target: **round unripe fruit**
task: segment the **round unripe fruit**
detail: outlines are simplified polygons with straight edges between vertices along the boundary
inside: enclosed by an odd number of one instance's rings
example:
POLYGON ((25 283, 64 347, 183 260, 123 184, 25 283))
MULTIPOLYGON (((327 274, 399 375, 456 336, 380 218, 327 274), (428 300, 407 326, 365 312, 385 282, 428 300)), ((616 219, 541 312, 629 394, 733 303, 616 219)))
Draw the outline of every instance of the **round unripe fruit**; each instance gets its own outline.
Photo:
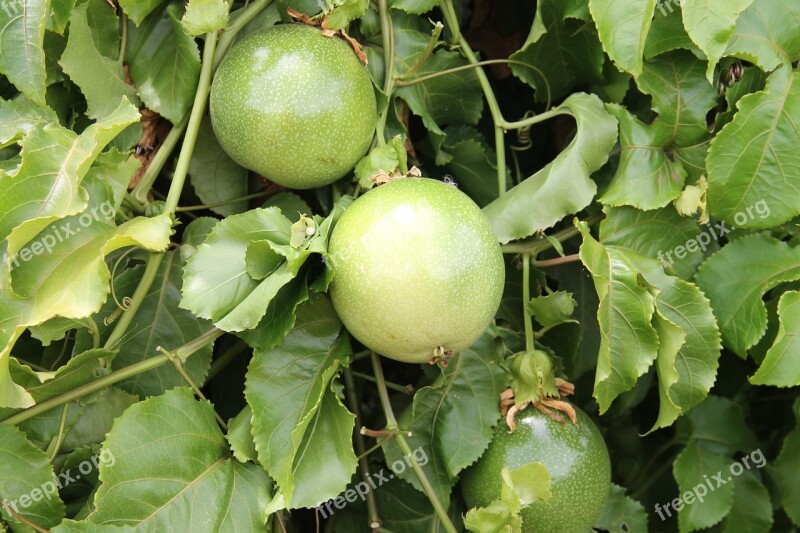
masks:
POLYGON ((335 267, 335 275, 330 291, 334 307, 350 333, 367 347, 389 358, 412 363, 423 363, 446 352, 458 352, 469 347, 478 338, 493 319, 499 306, 503 290, 505 271, 501 249, 485 215, 469 197, 451 185, 425 178, 405 178, 377 187, 355 201, 345 212, 334 228, 329 248, 335 267))
POLYGON ((325 36, 317 28, 286 23, 253 33, 232 48, 216 72, 210 93, 210 113, 215 133, 222 147, 236 162, 278 184, 295 189, 307 189, 329 184, 351 171, 370 145, 377 119, 375 94, 367 71, 350 46, 339 38, 325 36))
POLYGON ((492 441, 479 461, 463 473, 461 484, 463 495, 468 507, 484 507, 501 496, 501 472, 504 467, 513 470, 531 462, 542 462, 551 475, 551 497, 546 501, 538 501, 522 509, 522 533, 582 533, 588 531, 602 512, 608 497, 610 488, 610 463, 607 448, 597 428, 589 417, 577 408, 577 425, 568 420, 564 423, 552 420, 532 406, 517 414, 517 430, 510 434, 504 420, 499 423, 492 441))

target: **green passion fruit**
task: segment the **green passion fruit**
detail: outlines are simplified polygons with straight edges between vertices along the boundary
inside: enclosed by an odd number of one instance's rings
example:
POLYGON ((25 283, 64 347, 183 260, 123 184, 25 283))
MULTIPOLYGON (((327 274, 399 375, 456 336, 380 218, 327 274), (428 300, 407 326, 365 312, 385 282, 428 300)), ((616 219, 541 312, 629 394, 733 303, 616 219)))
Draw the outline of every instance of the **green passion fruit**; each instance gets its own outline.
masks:
POLYGON ((210 96, 210 112, 213 128, 221 146, 236 162, 278 184, 294 189, 307 189, 329 184, 351 171, 370 146, 377 119, 376 100, 369 74, 350 46, 341 39, 326 36, 317 28, 296 24, 284 24, 258 31, 233 46, 215 73, 210 96))
POLYGON ((404 178, 377 187, 356 200, 345 212, 334 228, 329 247, 335 270, 330 292, 335 309, 352 335, 367 347, 386 357, 409 363, 423 363, 451 352, 459 352, 474 343, 493 319, 499 306, 504 286, 505 272, 501 249, 485 215, 469 197, 452 185, 426 178, 404 178))
POLYGON ((549 500, 536 502, 522 509, 522 532, 527 533, 586 533, 603 511, 610 489, 610 461, 606 445, 594 423, 584 412, 576 408, 577 424, 554 421, 532 406, 516 414, 516 431, 511 434, 504 420, 499 423, 491 443, 481 458, 463 473, 461 483, 462 493, 468 507, 484 507, 501 496, 501 472, 504 467, 513 470, 531 462, 541 462, 551 474, 551 496, 549 500))

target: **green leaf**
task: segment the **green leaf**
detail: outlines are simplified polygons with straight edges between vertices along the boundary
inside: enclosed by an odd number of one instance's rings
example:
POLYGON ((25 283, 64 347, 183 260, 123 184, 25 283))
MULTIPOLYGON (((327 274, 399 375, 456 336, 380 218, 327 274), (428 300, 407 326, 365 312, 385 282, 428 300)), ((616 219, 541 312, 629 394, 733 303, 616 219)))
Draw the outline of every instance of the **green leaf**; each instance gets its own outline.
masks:
POLYGON ((638 269, 644 277, 657 291, 655 305, 659 318, 659 331, 660 347, 657 367, 661 400, 661 410, 653 429, 669 426, 683 413, 694 407, 704 400, 714 384, 722 347, 720 333, 709 301, 696 285, 664 273, 657 261, 639 261, 638 269))
MULTIPOLYGON (((679 455, 673 464, 673 473, 678 483, 679 491, 684 503, 678 514, 681 531, 693 531, 706 528, 716 524, 730 512, 733 506, 734 483, 729 475, 730 457, 709 450, 693 439, 679 455), (686 504, 685 494, 695 495, 691 491, 695 488, 707 488, 707 480, 715 486, 714 490, 708 490, 702 501, 695 499, 692 504, 686 504), (721 475, 722 485, 718 485, 719 481, 711 480, 714 475, 721 475)), ((669 509, 674 513, 674 506, 669 509)))
POLYGON ((351 21, 361 18, 365 14, 369 7, 369 0, 334 0, 334 8, 326 13, 323 25, 323 27, 328 29, 339 30, 345 29, 351 21))
POLYGON ((439 5, 439 0, 390 0, 389 4, 391 8, 401 10, 411 14, 420 14, 428 12, 439 5))
POLYGON ((416 451, 414 458, 405 458, 402 451, 393 439, 382 445, 389 465, 403 463, 403 469, 392 467, 396 475, 422 491, 422 487, 413 471, 407 467, 407 460, 416 460, 426 474, 441 501, 446 505, 450 500, 450 493, 459 472, 477 460, 489 444, 495 425, 500 417, 498 402, 499 394, 507 386, 507 377, 500 367, 493 338, 485 333, 471 348, 454 357, 432 385, 418 390, 414 396, 413 405, 405 409, 398 419, 402 428, 411 432, 407 440, 412 450, 421 450, 425 460, 420 460, 416 451))
POLYGON ((706 237, 700 238, 701 228, 694 219, 680 216, 671 204, 662 209, 643 211, 630 207, 604 207, 606 217, 601 223, 600 235, 604 245, 628 249, 642 256, 658 259, 666 267, 671 266, 680 277, 687 280, 691 279, 704 258, 702 247, 716 251, 716 244, 706 237), (695 248, 694 253, 681 254, 681 258, 674 252, 679 247, 696 240, 701 248, 695 248))
MULTIPOLYGON (((171 5, 158 16, 149 17, 141 27, 129 26, 128 42, 126 50, 126 60, 130 67, 131 79, 138 90, 139 96, 147 107, 176 124, 180 122, 193 103, 200 72, 200 57, 198 47, 194 39, 184 32, 179 21, 180 11, 177 6, 171 5)), ((203 134, 198 140, 192 161, 205 155, 205 148, 212 148, 203 134)), ((206 157, 213 158, 215 151, 206 157)))
MULTIPOLYGON (((436 156, 436 163, 442 165, 451 174, 459 187, 482 208, 498 197, 496 153, 487 143, 484 137, 473 127, 461 125, 446 128, 444 138, 436 156)), ((509 181, 510 173, 506 172, 506 181, 509 181)))
POLYGON ((684 24, 688 34, 708 58, 707 76, 708 82, 713 82, 714 68, 725 52, 732 36, 740 13, 752 5, 754 0, 734 0, 721 4, 708 0, 684 0, 681 4, 684 24))
MULTIPOLYGON (((291 224, 278 208, 257 209, 238 215, 229 216, 215 226, 205 241, 186 264, 181 307, 193 312, 198 316, 218 322, 237 308, 259 286, 259 282, 251 278, 247 271, 246 252, 249 244, 254 241, 268 240, 276 244, 288 245, 291 237, 291 224), (219 257, 225 257, 226 261, 219 261, 219 257)), ((254 317, 257 323, 260 317, 254 317)))
POLYGON ((558 101, 575 86, 603 82, 604 53, 593 26, 580 20, 565 17, 564 8, 559 1, 547 0, 538 3, 536 17, 527 40, 521 49, 510 56, 509 60, 518 61, 531 65, 534 69, 514 64, 509 65, 513 73, 535 89, 535 99, 540 102, 558 101))
POLYGON ((26 96, 35 103, 44 106, 46 85, 45 56, 43 46, 46 20, 50 10, 50 0, 5 1, 0 12, 0 74, 5 74, 11 82, 26 96))
POLYGON ((100 121, 89 126, 79 135, 56 124, 50 124, 44 127, 31 130, 21 142, 23 162, 12 176, 0 170, 0 238, 9 238, 8 254, 12 255, 43 229, 58 219, 81 212, 87 206, 87 194, 81 183, 93 162, 108 143, 126 127, 139 119, 138 110, 128 102, 122 102, 114 112, 100 121), (26 202, 19 202, 18 198, 24 198, 26 202))
POLYGON ((119 4, 120 6, 126 14, 137 26, 141 24, 144 19, 159 6, 166 2, 166 0, 119 0, 119 4))
POLYGON ((522 521, 519 512, 515 512, 511 506, 501 500, 492 501, 487 507, 469 509, 464 520, 466 529, 474 533, 521 533, 522 521))
POLYGON ((56 478, 51 464, 46 454, 29 442, 19 429, 8 425, 0 424, 0 492, 2 499, 0 510, 3 519, 17 531, 28 531, 20 520, 13 516, 7 509, 12 509, 30 521, 42 527, 47 528, 57 525, 65 516, 65 507, 58 494, 60 483, 56 478))
POLYGON ((583 223, 578 226, 583 236, 583 243, 580 249, 580 256, 583 263, 591 272, 600 301, 598 312, 601 336, 594 390, 594 395, 600 406, 601 413, 606 411, 612 402, 618 395, 631 389, 657 358, 659 345, 657 332, 651 324, 655 310, 655 299, 627 259, 624 252, 611 247, 604 247, 592 237, 587 226, 583 223))
POLYGON ((516 533, 522 533, 522 521, 520 513, 523 507, 540 500, 548 500, 551 496, 551 476, 547 469, 542 463, 532 462, 510 471, 506 467, 501 470, 502 483, 500 499, 491 502, 487 507, 470 509, 465 519, 465 525, 468 530, 478 533, 495 533, 501 531, 506 531, 516 533))
POLYGON ((577 303, 572 294, 564 291, 558 291, 545 295, 532 298, 528 305, 528 310, 537 321, 540 324, 545 327, 551 327, 572 321, 572 316, 577 306, 577 303))
POLYGON ((139 397, 128 393, 115 387, 110 387, 80 400, 79 404, 82 408, 79 417, 71 426, 62 443, 61 451, 74 450, 90 444, 98 444, 104 441, 107 434, 112 428, 115 419, 122 415, 127 408, 139 401, 139 397))
POLYGON ((796 30, 796 21, 800 19, 800 4, 792 0, 772 0, 768 2, 756 1, 740 15, 725 54, 737 57, 756 64, 766 72, 772 71, 782 64, 788 64, 800 59, 800 35, 796 30))
POLYGON ((605 193, 598 200, 603 204, 614 207, 629 205, 645 211, 664 207, 679 196, 683 189, 687 174, 681 163, 668 155, 664 148, 670 143, 672 132, 667 129, 645 124, 621 106, 608 103, 607 108, 619 121, 621 157, 616 173, 605 193))
POLYGON ((742 475, 736 478, 733 503, 731 511, 722 525, 722 533, 750 533, 754 531, 773 531, 773 516, 772 503, 768 490, 755 474, 751 471, 745 471, 742 475))
MULTIPOLYGON (((211 330, 210 323, 179 307, 182 281, 182 263, 178 251, 165 254, 151 287, 141 303, 129 332, 119 344, 119 355, 113 360, 112 369, 117 370, 157 355, 159 347, 165 350, 173 350, 211 330)), ((142 397, 158 395, 176 386, 185 386, 186 382, 171 363, 140 374, 120 383, 121 387, 142 397)), ((209 343, 184 362, 184 369, 195 383, 203 383, 210 365, 213 344, 209 343)), ((132 295, 141 279, 145 267, 138 266, 123 273, 115 282, 115 292, 118 299, 132 295)), ((108 326, 103 333, 103 339, 113 330, 113 326, 108 326)), ((116 303, 112 299, 110 308, 109 312, 116 308, 116 303)))
POLYGON ((651 25, 647 38, 645 48, 645 58, 650 59, 666 52, 679 49, 689 50, 698 58, 704 59, 704 54, 692 41, 686 31, 682 19, 682 12, 677 2, 657 2, 658 11, 651 25))
POLYGON ((226 0, 189 0, 186 6, 186 10, 181 22, 181 24, 186 33, 192 36, 197 36, 223 29, 227 25, 230 6, 226 0))
POLYGON ((355 167, 355 175, 360 187, 366 189, 372 188, 375 184, 371 179, 380 174, 385 174, 390 176, 397 170, 402 176, 408 172, 407 155, 403 141, 400 136, 396 136, 385 145, 374 148, 357 163, 355 167))
POLYGON ((767 291, 781 283, 800 279, 800 248, 791 248, 785 243, 764 235, 752 235, 735 240, 705 261, 697 273, 696 282, 710 300, 721 331, 725 345, 741 357, 745 357, 747 349, 754 345, 765 333, 767 325, 767 313, 762 298, 767 291))
MULTIPOLYGON (((444 136, 443 127, 448 124, 478 124, 483 108, 483 95, 475 73, 471 69, 439 77, 412 85, 398 88, 395 94, 407 103, 412 113, 420 117, 428 131, 444 136)), ((431 55, 419 68, 413 77, 420 77, 465 65, 466 61, 460 53, 441 50, 431 55)), ((428 36, 424 36, 425 41, 427 45, 428 36)), ((396 32, 402 29, 396 28, 396 32)), ((402 68, 399 73, 403 73, 402 68)))
POLYGON ((523 238, 550 227, 566 216, 578 212, 590 204, 597 190, 596 185, 589 176, 605 164, 617 139, 617 120, 605 110, 601 101, 596 96, 577 93, 570 96, 558 109, 573 116, 577 123, 577 132, 572 142, 553 162, 485 207, 484 212, 487 216, 499 241, 504 244, 512 240, 523 238))
POLYGON ((39 106, 31 102, 10 100, 12 101, 0 100, 0 149, 16 142, 31 130, 42 127, 51 122, 59 122, 56 114, 49 108, 39 106))
POLYGON ((656 0, 589 0, 589 8, 598 30, 600 40, 609 56, 619 68, 637 77, 642 71, 644 51, 646 39, 655 12, 656 0))
POLYGON ((733 225, 750 229, 768 228, 784 223, 800 214, 800 188, 792 169, 800 166, 800 155, 797 150, 800 137, 797 124, 800 119, 800 75, 787 68, 783 68, 770 75, 765 90, 742 98, 738 103, 738 112, 731 123, 725 126, 712 142, 707 161, 709 189, 708 200, 712 215, 733 225))
POLYGON ((346 363, 350 352, 349 343, 339 337, 342 327, 327 297, 318 297, 297 309, 297 323, 279 347, 269 350, 256 350, 248 369, 245 396, 252 409, 252 430, 259 461, 276 482, 285 508, 312 507, 339 494, 349 482, 358 464, 351 446, 354 417, 341 405, 338 392, 331 388, 333 378, 346 363))
MULTIPOLYGON (((770 473, 777 487, 777 493, 785 511, 795 525, 800 525, 800 477, 796 474, 800 469, 800 424, 785 437, 780 453, 769 468, 770 473)), ((796 418, 800 423, 800 398, 795 400, 793 409, 796 418)))
POLYGON ((716 106, 718 96, 714 86, 706 80, 702 63, 690 53, 685 51, 678 51, 662 55, 655 59, 645 63, 642 74, 636 81, 638 88, 643 92, 652 96, 652 109, 659 114, 652 126, 669 131, 667 143, 671 146, 690 146, 702 141, 708 136, 707 113, 716 106))
POLYGON ((61 35, 63 35, 69 20, 70 15, 76 4, 76 0, 51 0, 51 15, 47 20, 46 29, 61 35))
POLYGON ((783 387, 790 387, 800 385, 800 291, 787 291, 781 296, 778 306, 778 313, 780 317, 780 329, 772 347, 768 351, 765 358, 757 372, 750 379, 751 383, 759 385, 769 385, 783 387))
POLYGON ((89 117, 96 119, 111 113, 117 108, 123 98, 137 102, 135 89, 126 83, 122 63, 118 59, 120 37, 116 30, 112 31, 107 30, 119 28, 119 18, 104 0, 90 0, 75 7, 70 18, 69 35, 66 48, 59 62, 64 71, 86 96, 88 107, 87 113, 89 117))
POLYGON ((244 464, 249 461, 258 462, 257 453, 253 439, 252 432, 252 410, 248 404, 239 414, 228 422, 228 431, 226 438, 236 459, 244 464))
POLYGON ((227 444, 217 425, 210 402, 196 402, 190 389, 181 388, 149 399, 130 407, 115 423, 104 444, 102 453, 108 460, 100 465, 101 484, 95 496, 96 509, 89 517, 91 523, 136 526, 137 531, 157 531, 191 529, 191 524, 202 524, 203 531, 267 531, 265 507, 270 495, 268 478, 258 467, 231 460, 227 444), (195 505, 198 501, 215 502, 215 505, 195 505))
MULTIPOLYGON (((189 170, 190 180, 197 195, 204 204, 212 205, 230 201, 247 195, 248 185, 248 171, 233 161, 222 149, 213 131, 209 118, 205 116, 199 130, 195 149, 189 164, 189 170)), ((247 210, 248 205, 246 199, 209 208, 214 212, 224 216, 241 213, 247 210)))
POLYGON ((641 531, 648 531, 648 515, 641 503, 625 495, 625 489, 612 483, 608 500, 600 517, 595 521, 594 528, 612 533, 627 533, 641 531))
MULTIPOLYGON (((757 441, 755 435, 748 425, 744 409, 739 405, 726 398, 717 396, 709 396, 706 400, 690 412, 681 420, 679 429, 681 434, 688 434, 691 440, 700 444, 708 450, 730 457, 736 452, 749 452, 757 447, 757 441)), ((704 472, 710 475, 715 472, 704 472)))

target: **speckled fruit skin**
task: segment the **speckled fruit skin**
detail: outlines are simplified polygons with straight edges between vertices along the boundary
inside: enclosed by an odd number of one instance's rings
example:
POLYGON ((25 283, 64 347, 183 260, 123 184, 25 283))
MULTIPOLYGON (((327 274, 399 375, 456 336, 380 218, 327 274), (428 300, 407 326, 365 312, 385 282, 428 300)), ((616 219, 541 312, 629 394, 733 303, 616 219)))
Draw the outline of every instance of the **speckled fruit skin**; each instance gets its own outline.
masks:
POLYGON ((386 357, 409 363, 426 363, 432 358, 437 347, 458 352, 473 344, 493 319, 499 306, 503 290, 505 271, 501 249, 484 214, 470 198, 453 186, 427 178, 405 178, 377 187, 355 201, 345 212, 334 228, 329 247, 335 267, 335 276, 330 291, 334 307, 351 334, 367 347, 386 357))
POLYGON ((375 94, 367 71, 348 44, 336 37, 326 37, 316 28, 294 24, 285 24, 262 30, 249 36, 231 49, 217 71, 211 87, 210 113, 215 133, 223 149, 239 164, 262 175, 275 183, 294 189, 307 189, 329 184, 351 171, 370 145, 377 119, 375 94))
POLYGON ((483 507, 500 497, 502 467, 514 469, 534 461, 543 463, 551 474, 552 497, 546 502, 536 502, 522 509, 522 533, 586 533, 600 515, 605 505, 610 489, 610 463, 607 448, 596 426, 586 414, 576 408, 578 424, 556 422, 530 407, 516 415, 517 430, 510 434, 504 420, 499 423, 491 444, 478 462, 463 473, 461 484, 463 495, 468 507, 483 507))

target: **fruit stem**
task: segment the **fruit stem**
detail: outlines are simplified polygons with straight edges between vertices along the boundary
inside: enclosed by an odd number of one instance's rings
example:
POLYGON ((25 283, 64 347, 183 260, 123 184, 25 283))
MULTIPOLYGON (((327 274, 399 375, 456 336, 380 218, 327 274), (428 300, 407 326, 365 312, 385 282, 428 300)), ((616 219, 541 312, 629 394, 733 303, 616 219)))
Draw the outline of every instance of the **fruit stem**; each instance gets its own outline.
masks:
MULTIPOLYGON (((395 432, 395 438, 404 456, 414 458, 413 453, 403 433, 397 431, 397 421, 392 409, 379 357, 375 352, 371 351, 370 353, 380 399, 387 422, 386 429, 395 432)), ((426 475, 417 461, 410 460, 411 466, 445 530, 451 533, 457 533, 457 530, 453 524, 446 510, 439 499, 426 475)))
POLYGON ((257 0, 249 5, 235 12, 229 26, 223 30, 218 43, 218 49, 214 59, 213 69, 216 70, 239 32, 242 28, 257 16, 260 12, 271 4, 273 0, 257 0))
POLYGON ((177 207, 188 171, 189 164, 195 147, 198 133, 207 103, 213 71, 213 62, 217 39, 217 32, 206 33, 203 54, 203 60, 197 89, 186 132, 166 201, 165 212, 174 213, 177 207))
MULTIPOLYGON (((129 378, 156 368, 171 361, 169 355, 160 354, 108 374, 98 379, 39 403, 15 414, 1 421, 0 424, 16 425, 57 407, 86 396, 129 378)), ((212 329, 173 351, 175 356, 185 359, 222 335, 224 331, 212 327, 212 329)))
MULTIPOLYGON (((358 460, 362 475, 363 481, 367 482, 371 479, 371 475, 367 458, 365 440, 358 428, 362 427, 362 418, 360 406, 352 371, 348 368, 344 368, 344 374, 345 388, 349 405, 355 415, 356 423, 354 432, 356 449, 358 456, 358 460)), ((369 525, 370 529, 376 529, 380 527, 382 523, 378 510, 376 498, 373 491, 368 491, 366 496, 368 509, 369 525)))
MULTIPOLYGON (((505 140, 505 121, 490 83, 483 69, 479 68, 476 72, 479 82, 483 90, 494 124, 498 195, 502 196, 506 191, 506 177, 507 179, 505 140)), ((441 9, 452 34, 453 44, 457 45, 466 59, 474 65, 480 62, 461 33, 458 19, 451 0, 442 0, 441 9)))
POLYGON ((530 254, 524 254, 522 257, 523 270, 522 297, 526 346, 526 351, 531 352, 535 349, 534 342, 534 338, 532 318, 528 305, 531 299, 530 292, 530 254))
POLYGON ((380 146, 386 145, 385 133, 385 129, 389 111, 392 105, 392 97, 395 88, 394 69, 394 35, 391 17, 388 6, 387 0, 378 0, 378 4, 381 27, 382 40, 384 52, 385 76, 384 80, 383 91, 388 100, 386 107, 381 113, 378 120, 376 128, 376 137, 380 146))
MULTIPOLYGON (((217 39, 217 32, 209 32, 205 37, 200 75, 192 109, 189 115, 186 131, 177 162, 175 170, 165 203, 164 212, 173 215, 176 211, 188 172, 189 163, 193 153, 197 137, 208 99, 213 68, 213 63, 217 39)), ((122 313, 104 347, 114 346, 124 335, 152 285, 157 275, 164 253, 151 253, 148 258, 146 267, 142 278, 134 293, 130 307, 122 313)))

